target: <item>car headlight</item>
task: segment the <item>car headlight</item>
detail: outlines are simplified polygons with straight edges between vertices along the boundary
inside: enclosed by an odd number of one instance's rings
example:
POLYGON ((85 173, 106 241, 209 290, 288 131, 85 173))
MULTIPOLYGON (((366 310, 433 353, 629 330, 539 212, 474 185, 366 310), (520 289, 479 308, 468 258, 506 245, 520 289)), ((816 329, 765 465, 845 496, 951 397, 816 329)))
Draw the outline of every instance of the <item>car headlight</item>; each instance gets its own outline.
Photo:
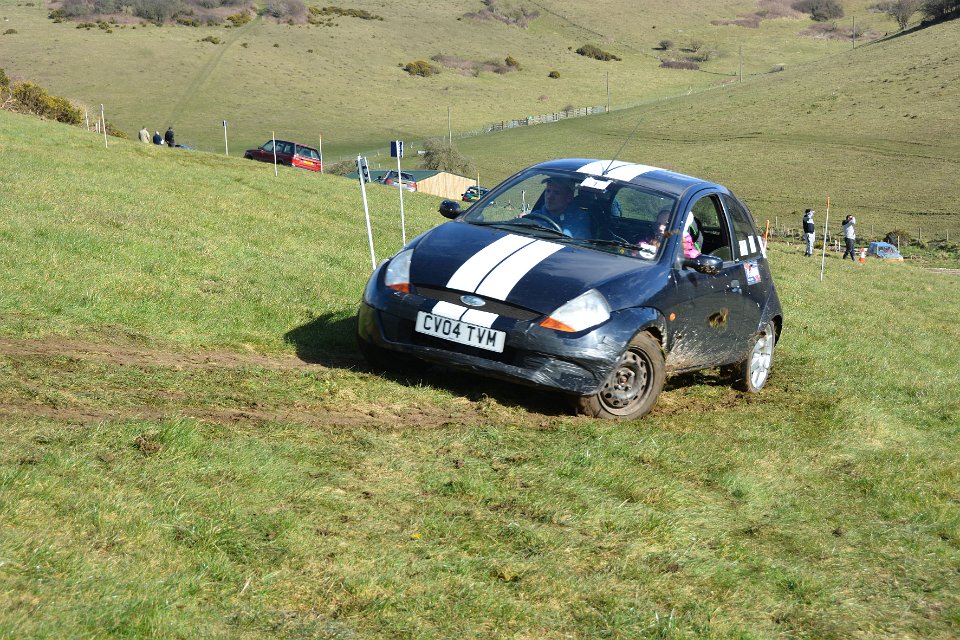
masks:
POLYGON ((413 250, 409 249, 402 251, 392 258, 386 268, 384 278, 384 282, 387 287, 403 293, 409 293, 411 289, 410 282, 410 266, 413 250))
POLYGON ((539 324, 544 327, 566 332, 579 332, 598 325, 610 318, 610 307, 604 297, 596 289, 592 289, 563 305, 539 324))

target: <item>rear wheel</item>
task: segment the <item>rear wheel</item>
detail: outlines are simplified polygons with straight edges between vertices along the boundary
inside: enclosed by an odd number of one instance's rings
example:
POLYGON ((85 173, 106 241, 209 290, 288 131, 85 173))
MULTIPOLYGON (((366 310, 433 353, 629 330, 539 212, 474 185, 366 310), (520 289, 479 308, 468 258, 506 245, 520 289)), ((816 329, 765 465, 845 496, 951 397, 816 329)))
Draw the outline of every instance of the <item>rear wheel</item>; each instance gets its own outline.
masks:
POLYGON ((749 393, 757 393, 764 387, 772 370, 774 349, 776 341, 776 331, 773 322, 768 322, 751 338, 749 354, 745 360, 730 367, 729 372, 733 378, 734 386, 749 393))
POLYGON ((665 378, 664 356, 658 342, 648 333, 640 333, 632 340, 629 346, 607 378, 597 394, 578 398, 577 407, 579 412, 594 417, 626 420, 640 418, 650 411, 656 402, 662 389, 665 378))

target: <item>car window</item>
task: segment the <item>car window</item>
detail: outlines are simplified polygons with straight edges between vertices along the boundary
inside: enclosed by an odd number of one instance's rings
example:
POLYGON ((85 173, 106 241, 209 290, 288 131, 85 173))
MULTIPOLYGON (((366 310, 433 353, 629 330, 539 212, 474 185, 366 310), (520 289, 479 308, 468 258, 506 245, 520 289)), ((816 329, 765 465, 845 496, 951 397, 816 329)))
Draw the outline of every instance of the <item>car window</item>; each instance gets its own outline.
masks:
POLYGON ((297 148, 299 155, 315 160, 319 160, 319 156, 317 151, 313 148, 298 146, 297 148))
POLYGON ((506 223, 512 233, 532 235, 541 237, 551 229, 563 231, 570 241, 595 250, 654 261, 660 253, 663 236, 658 234, 655 223, 661 211, 674 212, 677 203, 674 198, 618 180, 552 170, 530 170, 495 188, 481 203, 473 205, 463 217, 466 222, 489 224, 506 223), (548 187, 553 189, 555 211, 551 211, 545 197, 548 187), (570 189, 567 196, 556 199, 557 185, 570 189), (530 215, 530 224, 525 224, 519 219, 530 215))
POLYGON ((261 147, 263 151, 272 152, 274 148, 274 142, 275 141, 272 140, 268 141, 261 147))
POLYGON ((724 195, 723 199, 730 216, 733 228, 734 238, 734 244, 737 250, 737 258, 742 260, 755 258, 761 255, 762 251, 761 243, 756 231, 750 215, 746 208, 736 197, 724 195))
POLYGON ((724 211, 716 194, 711 194, 696 201, 690 211, 698 228, 702 239, 700 249, 702 253, 719 257, 726 261, 733 260, 733 256, 724 211))
POLYGON ((629 188, 618 191, 611 204, 611 211, 614 215, 628 219, 644 221, 651 224, 655 222, 660 212, 665 209, 672 211, 674 200, 669 197, 654 193, 629 188))

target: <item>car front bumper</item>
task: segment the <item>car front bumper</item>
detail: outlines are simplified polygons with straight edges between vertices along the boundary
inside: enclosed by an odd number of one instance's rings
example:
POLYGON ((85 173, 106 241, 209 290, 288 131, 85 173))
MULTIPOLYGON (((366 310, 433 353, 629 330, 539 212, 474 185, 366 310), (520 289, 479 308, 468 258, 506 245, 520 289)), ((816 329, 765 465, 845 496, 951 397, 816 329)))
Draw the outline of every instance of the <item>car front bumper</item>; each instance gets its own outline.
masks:
POLYGON ((415 331, 417 311, 431 311, 435 301, 417 294, 396 292, 375 284, 375 274, 358 311, 357 338, 374 346, 420 359, 522 384, 583 396, 596 394, 635 334, 646 327, 655 326, 662 330, 660 315, 653 309, 645 308, 627 309, 613 313, 608 321, 591 330, 574 334, 560 332, 539 326, 542 317, 532 320, 512 320, 496 326, 506 333, 504 353, 494 353, 421 334, 415 331))

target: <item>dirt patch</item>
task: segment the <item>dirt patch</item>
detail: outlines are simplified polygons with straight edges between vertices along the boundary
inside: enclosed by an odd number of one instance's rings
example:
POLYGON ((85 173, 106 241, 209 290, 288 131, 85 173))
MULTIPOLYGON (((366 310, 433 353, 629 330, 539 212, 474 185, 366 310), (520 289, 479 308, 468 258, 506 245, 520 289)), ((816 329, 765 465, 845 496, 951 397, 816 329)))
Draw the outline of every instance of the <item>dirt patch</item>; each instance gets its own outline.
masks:
MULTIPOLYGON (((463 426, 495 423, 502 418, 515 422, 518 414, 502 407, 485 396, 448 406, 416 405, 399 411, 384 407, 337 405, 304 408, 296 405, 266 408, 258 405, 230 408, 191 405, 188 397, 160 390, 160 394, 177 404, 171 407, 139 406, 110 407, 58 402, 47 403, 26 399, 9 399, 0 403, 0 416, 51 419, 73 424, 89 424, 136 420, 155 421, 183 417, 224 425, 243 423, 289 423, 317 427, 360 427, 381 429, 438 428, 453 424, 463 426)), ((285 371, 314 371, 331 370, 333 365, 306 362, 294 356, 270 356, 259 354, 222 351, 203 351, 181 352, 157 350, 129 344, 96 343, 57 337, 35 340, 0 339, 0 355, 11 358, 54 357, 128 367, 162 367, 177 371, 196 369, 209 370, 254 368, 285 371)), ((341 369, 362 371, 365 367, 360 357, 340 356, 341 369)), ((530 412, 529 420, 540 420, 545 416, 530 412)))
POLYGON ((347 368, 362 367, 362 361, 358 356, 354 358, 346 357, 333 358, 323 364, 306 362, 294 356, 267 356, 259 354, 222 351, 200 351, 182 352, 153 350, 132 345, 88 342, 55 337, 38 340, 21 340, 0 338, 0 354, 10 356, 40 356, 45 357, 56 356, 73 359, 103 362, 131 366, 158 366, 181 370, 195 368, 237 368, 248 367, 281 370, 304 369, 320 369, 336 366, 347 368))
POLYGON ((943 274, 960 276, 960 269, 936 268, 930 268, 929 271, 936 273, 943 274))

